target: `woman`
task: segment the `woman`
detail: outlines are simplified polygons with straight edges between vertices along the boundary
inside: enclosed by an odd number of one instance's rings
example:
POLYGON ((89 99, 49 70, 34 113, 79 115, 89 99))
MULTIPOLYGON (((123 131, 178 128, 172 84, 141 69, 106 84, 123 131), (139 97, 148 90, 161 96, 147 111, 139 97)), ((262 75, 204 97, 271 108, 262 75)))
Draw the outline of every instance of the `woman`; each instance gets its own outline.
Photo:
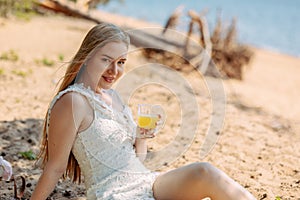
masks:
POLYGON ((45 121, 42 147, 40 157, 43 158, 44 168, 35 190, 32 195, 31 200, 37 200, 46 199, 51 192, 62 175, 70 177, 74 182, 79 181, 82 171, 85 181, 87 199, 131 200, 135 199, 146 200, 154 199, 163 200, 170 199, 174 200, 179 199, 201 199, 207 197, 212 199, 233 200, 255 199, 252 195, 221 171, 207 163, 195 163, 161 174, 151 172, 143 166, 142 162, 146 157, 148 137, 154 137, 153 131, 139 128, 135 124, 128 106, 124 105, 115 91, 110 89, 123 73, 129 44, 129 36, 113 24, 102 23, 91 29, 85 38, 80 48, 70 64, 56 96, 50 105, 45 121))

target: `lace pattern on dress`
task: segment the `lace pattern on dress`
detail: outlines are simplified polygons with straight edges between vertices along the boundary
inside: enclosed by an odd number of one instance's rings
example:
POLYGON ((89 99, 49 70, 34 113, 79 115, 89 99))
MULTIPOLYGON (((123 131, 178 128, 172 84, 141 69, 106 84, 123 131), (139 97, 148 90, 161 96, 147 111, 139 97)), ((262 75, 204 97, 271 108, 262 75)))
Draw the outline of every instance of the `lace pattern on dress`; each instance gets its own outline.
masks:
MULTIPOLYGON (((56 101, 64 94, 68 92, 78 92, 87 98, 94 111, 94 117, 93 121, 88 128, 77 134, 72 150, 79 164, 84 177, 85 184, 87 189, 87 199, 92 200, 96 199, 103 200, 154 200, 153 196, 152 187, 154 181, 158 173, 153 173, 146 169, 136 156, 133 146, 135 138, 136 125, 134 121, 129 107, 124 105, 122 111, 117 111, 100 99, 97 96, 90 88, 86 88, 81 84, 74 84, 57 95, 51 103, 48 114, 49 120, 51 110, 56 101)), ((115 91, 109 91, 113 93, 115 91)))
POLYGON ((112 200, 154 200, 152 187, 153 183, 157 177, 159 173, 150 173, 138 174, 124 173, 122 174, 114 174, 110 176, 103 180, 101 184, 94 185, 88 189, 87 194, 87 199, 112 200))

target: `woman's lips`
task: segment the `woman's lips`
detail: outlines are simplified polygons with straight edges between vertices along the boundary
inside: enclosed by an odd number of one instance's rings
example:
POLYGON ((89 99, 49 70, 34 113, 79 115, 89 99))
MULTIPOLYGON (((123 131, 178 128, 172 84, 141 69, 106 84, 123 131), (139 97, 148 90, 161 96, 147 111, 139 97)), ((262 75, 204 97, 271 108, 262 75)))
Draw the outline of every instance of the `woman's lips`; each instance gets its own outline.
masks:
POLYGON ((112 83, 113 82, 115 78, 113 77, 108 77, 102 76, 105 81, 109 83, 112 83))

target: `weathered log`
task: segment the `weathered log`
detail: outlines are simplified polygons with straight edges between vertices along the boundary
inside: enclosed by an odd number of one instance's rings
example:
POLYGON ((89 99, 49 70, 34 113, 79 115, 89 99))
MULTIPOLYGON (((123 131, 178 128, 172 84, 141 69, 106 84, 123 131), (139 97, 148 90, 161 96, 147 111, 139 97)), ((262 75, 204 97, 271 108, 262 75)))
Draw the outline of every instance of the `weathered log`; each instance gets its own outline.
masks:
MULTIPOLYGON (((206 19, 202 15, 198 15, 195 11, 191 10, 187 13, 191 19, 191 23, 197 23, 199 27, 200 41, 199 41, 202 46, 204 49, 204 51, 202 51, 197 55, 193 58, 190 61, 193 66, 195 66, 200 69, 203 74, 205 74, 209 65, 211 57, 212 47, 208 26, 206 19)), ((189 36, 187 39, 186 46, 187 49, 187 44, 189 40, 189 36)), ((190 31, 192 30, 192 27, 190 27, 190 31)), ((191 34, 190 32, 188 33, 191 34)))
MULTIPOLYGON (((131 40, 131 44, 132 44, 137 47, 144 48, 148 48, 162 50, 173 52, 177 52, 179 48, 180 49, 183 48, 183 44, 177 41, 167 38, 162 37, 158 34, 152 34, 144 30, 131 29, 124 27, 126 28, 124 28, 129 35, 131 40)), ((155 29, 151 31, 156 31, 155 29)), ((147 30, 150 31, 152 30, 147 30)))
POLYGON ((220 13, 218 14, 220 15, 218 15, 215 27, 213 31, 213 33, 211 37, 212 44, 215 45, 219 45, 222 40, 221 41, 222 35, 221 37, 222 31, 222 25, 220 13))
POLYGON ((81 18, 92 21, 96 23, 101 23, 102 21, 98 19, 92 17, 87 14, 73 8, 72 8, 69 6, 58 1, 52 0, 46 0, 42 1, 39 1, 35 2, 36 5, 42 8, 53 11, 57 13, 63 13, 64 15, 81 18))
POLYGON ((184 7, 185 6, 181 5, 179 6, 178 6, 168 19, 166 24, 163 29, 162 34, 165 34, 166 31, 171 28, 175 28, 177 26, 179 19, 179 18, 182 13, 182 11, 184 7))
MULTIPOLYGON (((198 14, 190 10, 188 14, 191 19, 188 37, 181 33, 167 27, 168 31, 161 35, 163 29, 156 28, 134 29, 130 27, 121 27, 127 31, 131 39, 131 44, 137 47, 143 48, 146 57, 154 59, 177 70, 186 70, 185 66, 196 67, 201 70, 204 75, 210 75, 214 76, 210 66, 212 59, 218 67, 219 71, 225 75, 224 77, 242 79, 242 67, 248 64, 253 54, 251 50, 247 46, 239 45, 236 41, 236 35, 235 20, 228 30, 224 39, 221 34, 223 31, 222 26, 220 18, 211 38, 210 35, 207 23, 203 13, 198 14), (194 24, 197 24, 199 28, 199 42, 193 43, 190 42, 190 38, 192 34, 194 24)), ((79 17, 97 23, 102 23, 104 21, 74 8, 66 4, 53 0, 45 0, 37 3, 38 6, 56 12, 62 13, 69 16, 79 17)))
MULTIPOLYGON (((173 52, 178 52, 178 49, 183 49, 183 42, 180 42, 176 36, 175 38, 169 37, 165 37, 159 33, 161 33, 161 29, 153 28, 152 30, 151 28, 142 30, 134 29, 130 27, 121 27, 127 31, 130 36, 131 44, 137 47, 144 48, 160 49, 173 52)), ((64 15, 82 18, 97 23, 102 23, 102 20, 92 16, 70 7, 71 6, 54 0, 43 0, 45 1, 35 3, 41 7, 53 11, 57 13, 63 13, 64 15)))
POLYGON ((228 29, 227 35, 225 37, 224 42, 224 46, 230 47, 234 45, 234 41, 237 39, 236 36, 237 35, 236 32, 236 20, 234 17, 229 28, 228 29))

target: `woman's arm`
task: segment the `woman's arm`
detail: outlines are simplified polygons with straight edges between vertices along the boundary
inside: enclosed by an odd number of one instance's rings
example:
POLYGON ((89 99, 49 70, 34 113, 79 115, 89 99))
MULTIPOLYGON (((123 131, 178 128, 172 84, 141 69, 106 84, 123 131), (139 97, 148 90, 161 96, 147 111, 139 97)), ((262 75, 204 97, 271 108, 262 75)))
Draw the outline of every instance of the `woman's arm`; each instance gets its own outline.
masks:
POLYGON ((134 146, 135 146, 136 152, 137 157, 139 158, 142 163, 146 158, 147 154, 147 138, 153 138, 155 135, 155 129, 146 129, 138 127, 137 126, 136 138, 134 146))
POLYGON ((53 190, 59 179, 65 171, 67 165, 70 152, 78 130, 81 123, 84 117, 84 108, 86 108, 84 105, 83 98, 78 94, 71 93, 67 93, 58 100, 53 108, 51 112, 50 123, 48 135, 48 160, 46 164, 42 174, 32 195, 31 200, 42 200, 47 198, 53 190))
POLYGON ((136 138, 135 142, 134 146, 135 144, 136 154, 137 156, 140 160, 142 162, 146 159, 147 153, 147 139, 145 138, 136 138))

